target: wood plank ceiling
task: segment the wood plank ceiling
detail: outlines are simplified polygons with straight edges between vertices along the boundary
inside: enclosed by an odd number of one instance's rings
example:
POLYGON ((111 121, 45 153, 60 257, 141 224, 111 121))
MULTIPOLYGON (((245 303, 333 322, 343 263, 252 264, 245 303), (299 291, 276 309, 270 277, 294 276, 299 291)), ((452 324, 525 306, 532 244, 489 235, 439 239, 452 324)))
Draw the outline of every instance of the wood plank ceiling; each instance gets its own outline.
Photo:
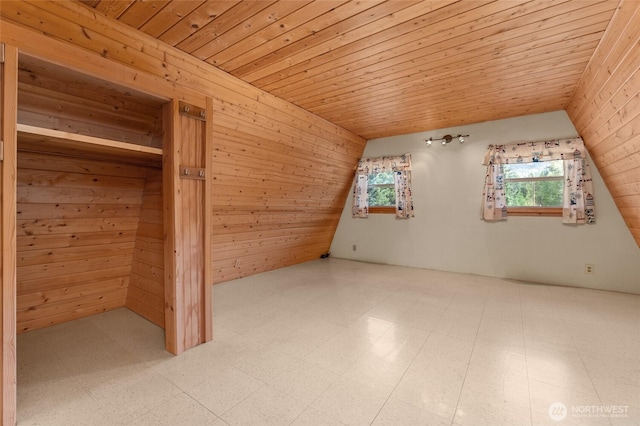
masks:
POLYGON ((368 139, 549 111, 565 109, 618 4, 618 0, 558 0, 528 1, 520 0, 346 1, 342 0, 218 1, 162 0, 158 1, 82 0, 85 5, 140 30, 248 82, 368 139))

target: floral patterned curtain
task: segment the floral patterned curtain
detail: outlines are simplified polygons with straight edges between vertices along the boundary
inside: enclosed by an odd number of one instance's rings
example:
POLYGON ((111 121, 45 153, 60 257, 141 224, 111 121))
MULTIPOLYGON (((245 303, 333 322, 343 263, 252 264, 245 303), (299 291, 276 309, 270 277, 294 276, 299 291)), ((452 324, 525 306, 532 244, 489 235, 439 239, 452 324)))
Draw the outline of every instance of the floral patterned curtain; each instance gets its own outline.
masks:
POLYGON ((503 164, 526 163, 559 160, 563 160, 565 185, 563 207, 563 223, 578 224, 595 223, 595 206, 593 194, 593 187, 587 157, 587 151, 581 138, 535 142, 524 142, 489 146, 483 162, 487 167, 483 194, 482 209, 482 218, 489 221, 504 220, 507 216, 503 169, 503 164))
POLYGON ((368 175, 375 173, 380 173, 389 171, 393 171, 394 175, 396 206, 396 218, 407 218, 414 217, 413 205, 411 189, 411 157, 409 153, 401 156, 389 157, 365 158, 360 160, 356 171, 353 198, 352 216, 355 218, 364 218, 368 217, 369 210, 368 191, 368 175))

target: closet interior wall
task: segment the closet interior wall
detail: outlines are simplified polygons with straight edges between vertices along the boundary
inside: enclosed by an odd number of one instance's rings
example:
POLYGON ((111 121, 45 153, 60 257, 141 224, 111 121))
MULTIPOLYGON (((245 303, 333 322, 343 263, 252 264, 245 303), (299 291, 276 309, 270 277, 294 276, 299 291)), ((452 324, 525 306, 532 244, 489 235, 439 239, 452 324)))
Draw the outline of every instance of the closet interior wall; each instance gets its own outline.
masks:
POLYGON ((161 155, 138 152, 136 146, 162 148, 162 101, 58 66, 25 56, 19 60, 18 113, 17 255, 17 329, 18 333, 56 324, 125 306, 164 328, 164 311, 161 155), (131 150, 85 144, 74 139, 79 135, 130 145, 131 150))

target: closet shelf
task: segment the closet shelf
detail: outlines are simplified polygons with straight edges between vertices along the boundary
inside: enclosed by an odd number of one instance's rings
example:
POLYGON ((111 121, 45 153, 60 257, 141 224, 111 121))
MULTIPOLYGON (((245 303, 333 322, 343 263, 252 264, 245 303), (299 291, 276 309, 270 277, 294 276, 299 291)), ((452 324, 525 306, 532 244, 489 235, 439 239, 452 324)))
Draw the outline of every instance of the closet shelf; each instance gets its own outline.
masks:
POLYGON ((18 135, 18 150, 53 153, 74 156, 122 160, 135 163, 144 162, 158 163, 162 161, 162 149, 112 140, 28 125, 18 123, 17 127, 18 135))

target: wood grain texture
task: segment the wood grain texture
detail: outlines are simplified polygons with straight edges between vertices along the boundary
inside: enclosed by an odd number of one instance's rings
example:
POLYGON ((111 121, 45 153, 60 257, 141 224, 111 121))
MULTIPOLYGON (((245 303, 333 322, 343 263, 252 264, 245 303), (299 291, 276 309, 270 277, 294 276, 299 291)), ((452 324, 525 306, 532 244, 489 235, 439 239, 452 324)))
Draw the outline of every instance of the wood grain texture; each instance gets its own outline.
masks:
POLYGON ((22 124, 18 124, 18 129, 21 139, 21 150, 25 151, 67 155, 74 157, 109 159, 125 163, 146 165, 151 164, 161 165, 162 149, 153 147, 143 146, 127 142, 123 142, 89 136, 22 124))
POLYGON ((2 46, 4 53, 4 63, 0 63, 0 138, 3 142, 3 158, 0 165, 0 242, 2 252, 0 262, 0 321, 1 341, 0 368, 1 378, 0 396, 1 422, 4 426, 16 424, 16 383, 17 379, 16 350, 16 220, 17 144, 16 131, 18 89, 17 85, 18 51, 14 46, 2 46))
MULTIPOLYGON (((252 257, 252 247, 247 254, 233 259, 231 268, 221 275, 215 271, 229 268, 212 256, 215 283, 316 258, 327 251, 352 181, 354 167, 364 148, 365 140, 302 109, 257 89, 194 58, 127 27, 100 16, 72 2, 24 2, 3 10, 3 34, 26 51, 43 58, 47 57, 46 50, 56 50, 63 53, 55 61, 63 66, 67 62, 79 72, 85 70, 102 78, 110 77, 91 67, 93 60, 87 59, 85 66, 74 59, 90 51, 95 53, 95 61, 112 70, 111 78, 118 78, 117 82, 160 97, 177 94, 180 87, 186 97, 196 92, 211 97, 214 117, 211 140, 213 175, 212 201, 212 250, 216 251, 216 242, 237 239, 257 239, 266 232, 272 231, 286 235, 292 229, 298 238, 289 242, 293 246, 277 247, 258 267, 252 257), (234 218, 239 207, 254 212, 253 216, 242 216, 245 222, 240 224, 234 218), (70 32, 82 33, 83 27, 93 38, 69 39, 64 36, 70 32), (40 23, 36 16, 46 16, 61 24, 54 26, 40 23), (227 217, 231 226, 213 224, 218 217, 227 217), (46 30, 50 36, 40 35, 23 27, 39 31, 46 30), (327 210, 331 212, 314 218, 313 214, 327 210), (324 242, 320 245, 315 242, 316 236, 324 242), (133 78, 130 70, 136 70, 137 76, 133 78), (281 211, 281 220, 273 219, 281 211)), ((291 13, 298 23, 304 22, 302 15, 294 15, 316 4, 318 14, 323 6, 325 12, 345 2, 313 2, 291 13)), ((191 97, 193 105, 205 108, 205 100, 191 97)), ((253 34, 263 33, 268 28, 280 28, 271 24, 253 34)))
POLYGON ((205 198, 207 172, 203 180, 181 175, 180 171, 183 167, 202 169, 206 166, 206 141, 207 129, 206 122, 181 112, 186 106, 174 101, 165 107, 166 127, 165 134, 169 135, 165 141, 165 158, 163 172, 165 185, 164 198, 165 212, 164 225, 167 247, 165 254, 165 289, 166 347, 168 351, 178 354, 206 341, 212 323, 205 323, 205 318, 211 318, 204 310, 211 307, 205 304, 205 213, 205 203, 210 197, 205 198))
POLYGON ((18 118, 21 124, 45 128, 73 135, 95 137, 147 147, 161 148, 161 105, 166 101, 141 92, 105 81, 83 73, 31 57, 22 54, 20 61, 19 82, 19 109, 18 118))
POLYGON ((640 197, 640 16, 640 3, 624 0, 620 5, 607 30, 585 71, 566 109, 571 119, 584 140, 593 160, 632 234, 640 247, 640 213, 638 209, 640 197))
POLYGON ((273 1, 194 2, 188 7, 178 0, 161 3, 163 8, 149 19, 155 2, 125 2, 118 11, 110 1, 81 0, 85 5, 142 31, 248 82, 369 139, 562 109, 567 104, 612 16, 619 0, 459 1, 326 0, 310 2, 285 0, 273 1), (565 51, 573 53, 575 72, 567 72, 567 64, 560 59, 565 51), (144 9, 135 21, 130 18, 136 9, 144 9), (181 17, 164 10, 182 10, 181 17), (585 37, 595 42, 585 45, 585 37))
MULTIPOLYGON (((239 206, 269 216, 271 208, 309 213, 324 210, 329 199, 331 213, 343 209, 353 169, 364 148, 365 140, 294 105, 258 89, 153 38, 145 36, 111 19, 123 17, 134 2, 90 2, 110 18, 72 2, 4 2, 0 12, 0 40, 19 48, 23 55, 59 66, 57 73, 73 72, 109 82, 111 88, 136 90, 135 101, 122 93, 110 97, 109 90, 91 91, 92 84, 62 86, 48 78, 49 73, 21 71, 22 85, 29 85, 30 107, 20 111, 21 121, 36 126, 146 145, 148 135, 157 136, 157 114, 151 110, 171 99, 179 99, 204 108, 208 97, 212 98, 211 114, 221 123, 208 136, 213 178, 219 173, 229 176, 259 177, 291 187, 300 186, 293 199, 276 193, 251 199, 224 189, 217 193, 215 179, 206 195, 216 207, 215 213, 231 217, 239 206), (69 106, 70 99, 92 99, 96 102, 79 104, 100 113, 100 124, 72 114, 47 114, 35 101, 52 92, 57 92, 58 106, 69 106), (129 120, 110 123, 113 116, 98 104, 133 112, 129 120), (275 146, 288 147, 278 158, 262 159, 263 149, 276 156, 275 146), (315 191, 323 185, 330 189, 319 198, 315 191), (226 133, 233 133, 234 143, 223 142, 226 133), (219 170, 216 161, 224 157, 225 166, 219 170), (147 94, 152 102, 139 102, 147 94)), ((157 312, 161 303, 175 309, 175 299, 155 297, 161 290, 158 277, 164 273, 158 266, 158 214, 143 208, 138 228, 123 226, 131 216, 134 200, 115 197, 103 200, 110 193, 97 189, 92 199, 86 189, 47 188, 48 196, 25 186, 19 206, 27 230, 38 217, 36 204, 48 212, 47 224, 37 233, 22 232, 17 246, 27 262, 38 262, 38 266, 25 264, 23 272, 35 274, 30 280, 21 281, 20 306, 43 306, 34 313, 21 310, 23 329, 33 329, 123 306, 128 283, 134 275, 137 284, 131 287, 130 303, 139 302, 135 309, 155 322, 162 322, 157 312), (81 250, 96 254, 89 246, 115 244, 122 248, 133 242, 133 252, 120 256, 109 256, 108 268, 87 270, 96 266, 96 258, 77 259, 81 250), (68 254, 74 273, 65 275, 54 263, 39 263, 51 251, 58 260, 68 254), (79 232, 62 232, 60 219, 73 221, 79 232), (53 269, 65 280, 51 279, 42 269, 53 269), (104 227, 90 229, 85 217, 104 227), (58 307, 43 307, 55 299, 58 307), (67 203, 58 203, 55 197, 64 197, 67 203), (28 201, 39 195, 38 203, 28 201)), ((270 224, 256 230, 251 222, 221 233, 211 228, 211 258, 206 259, 215 283, 316 258, 327 250, 339 219, 337 213, 329 223, 318 228, 304 220, 285 229, 270 224), (261 252, 259 240, 264 236, 273 244, 268 255, 261 252), (216 245, 229 255, 215 262, 216 245), (243 240, 242 252, 225 245, 243 240)), ((186 2, 171 2, 155 14, 147 13, 144 22, 130 22, 177 44, 193 34, 194 24, 205 25, 235 2, 216 2, 218 9, 212 11, 208 2, 194 2, 194 8, 186 7, 186 2), (174 18, 180 14, 190 17, 182 24, 174 18)), ((48 163, 48 172, 64 172, 64 176, 87 173, 86 166, 96 175, 145 180, 147 172, 129 164, 62 157, 48 163)), ((50 154, 32 153, 19 159, 20 168, 37 170, 50 154)), ((269 24, 253 34, 282 35, 289 27, 269 24)), ((169 272, 177 257, 165 248, 164 276, 173 279, 169 272)), ((241 28, 230 28, 225 40, 245 40, 241 28)), ((177 324, 165 319, 167 339, 175 335, 177 324)), ((298 25, 308 21, 301 12, 287 23, 298 25)), ((7 387, 2 399, 15 402, 15 393, 7 387)), ((329 9, 343 1, 310 3, 329 9)), ((167 191, 174 191, 172 175, 162 186, 167 191)), ((163 211, 163 226, 177 218, 163 211)), ((265 11, 260 19, 283 19, 265 11)), ((15 327, 15 309, 10 310, 13 319, 3 325, 15 327)), ((12 382, 11 372, 3 371, 4 383, 12 382)), ((4 348, 3 363, 13 355, 4 348)), ((15 415, 15 410, 3 410, 5 417, 15 415)), ((246 45, 250 50, 257 46, 253 42, 246 45)))
POLYGON ((136 239, 145 184, 146 170, 133 171, 134 166, 122 166, 112 163, 25 152, 20 151, 17 185, 18 212, 17 221, 17 325, 19 333, 124 306, 132 269, 134 250, 140 251, 143 247, 136 247, 136 239), (75 167, 60 171, 64 164, 75 163, 75 167))
POLYGON ((145 183, 140 214, 132 260, 132 265, 126 299, 126 307, 161 327, 165 328, 164 313, 164 246, 162 192, 162 170, 149 170, 145 183))

